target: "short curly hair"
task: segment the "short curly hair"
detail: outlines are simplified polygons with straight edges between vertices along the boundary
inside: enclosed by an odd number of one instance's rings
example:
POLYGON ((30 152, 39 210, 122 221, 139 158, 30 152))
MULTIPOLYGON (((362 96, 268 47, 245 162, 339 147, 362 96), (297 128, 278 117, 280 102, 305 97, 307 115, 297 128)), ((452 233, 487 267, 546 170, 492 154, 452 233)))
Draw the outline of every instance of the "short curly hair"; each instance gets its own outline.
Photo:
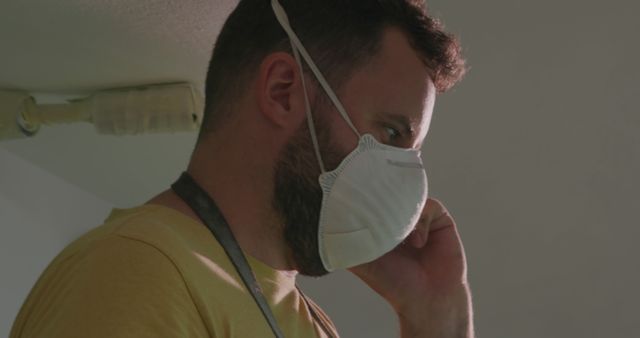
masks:
MULTIPOLYGON (((384 28, 395 27, 405 33, 411 46, 422 59, 439 92, 446 91, 462 78, 466 69, 459 42, 454 36, 444 31, 440 21, 428 15, 425 1, 415 0, 279 0, 289 17, 291 26, 312 56, 332 87, 337 91, 358 67, 365 65, 380 50, 384 28)), ((217 39, 209 65, 205 89, 205 109, 200 136, 213 131, 230 115, 234 102, 245 92, 251 79, 255 76, 262 61, 269 54, 278 51, 292 52, 287 35, 278 23, 272 10, 270 0, 241 0, 227 19, 217 39)))

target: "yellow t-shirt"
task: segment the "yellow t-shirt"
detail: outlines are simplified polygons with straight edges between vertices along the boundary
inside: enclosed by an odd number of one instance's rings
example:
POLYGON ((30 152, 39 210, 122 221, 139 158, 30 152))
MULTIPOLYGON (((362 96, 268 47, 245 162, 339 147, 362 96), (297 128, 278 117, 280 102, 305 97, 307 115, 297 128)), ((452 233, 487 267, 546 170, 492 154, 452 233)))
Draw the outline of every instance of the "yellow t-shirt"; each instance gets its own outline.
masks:
MULTIPOLYGON (((113 209, 103 225, 92 230, 70 244, 52 261, 34 286, 16 318, 10 338, 44 337, 48 338, 93 337, 273 337, 271 329, 222 248, 206 226, 173 209, 158 205, 149 204, 127 209, 113 209)), ((285 337, 326 337, 320 325, 313 317, 295 284, 296 273, 292 271, 278 271, 247 255, 247 259, 285 337)), ((310 301, 310 305, 334 336, 338 336, 331 321, 317 305, 310 301)))

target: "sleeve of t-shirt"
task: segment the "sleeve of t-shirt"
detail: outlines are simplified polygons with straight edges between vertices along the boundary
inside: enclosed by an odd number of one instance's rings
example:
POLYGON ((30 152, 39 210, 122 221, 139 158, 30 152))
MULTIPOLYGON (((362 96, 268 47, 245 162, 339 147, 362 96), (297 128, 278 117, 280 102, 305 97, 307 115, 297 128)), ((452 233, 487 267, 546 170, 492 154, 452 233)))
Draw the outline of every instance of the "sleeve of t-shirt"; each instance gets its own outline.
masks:
POLYGON ((74 263, 65 267, 65 271, 60 271, 60 278, 64 279, 64 283, 55 283, 60 290, 48 290, 53 296, 46 315, 40 318, 46 322, 41 327, 41 336, 53 338, 84 337, 100 338, 113 337, 209 337, 199 313, 191 297, 182 275, 172 260, 157 248, 145 242, 125 237, 114 236, 96 241, 82 256, 73 258, 74 263))

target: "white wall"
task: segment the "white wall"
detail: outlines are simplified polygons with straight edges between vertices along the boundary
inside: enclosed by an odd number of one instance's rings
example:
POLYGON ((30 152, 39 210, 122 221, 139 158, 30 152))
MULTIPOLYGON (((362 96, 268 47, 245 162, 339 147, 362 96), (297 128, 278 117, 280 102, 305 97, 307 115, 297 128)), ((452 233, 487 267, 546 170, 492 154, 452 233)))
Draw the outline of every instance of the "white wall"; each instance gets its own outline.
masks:
POLYGON ((33 285, 46 266, 67 243, 89 229, 101 224, 111 208, 111 204, 66 182, 31 164, 0 147, 0 268, 2 272, 0 294, 0 337, 8 337, 11 326, 19 308, 33 285))
POLYGON ((460 35, 472 69, 461 86, 440 99, 425 154, 440 198, 451 203, 466 245, 474 294, 479 336, 531 338, 548 337, 640 337, 637 308, 640 301, 640 216, 640 109, 638 103, 640 96, 640 38, 639 2, 625 0, 599 1, 517 1, 507 0, 461 1, 435 0, 429 2, 437 13, 441 13, 448 27, 460 35))

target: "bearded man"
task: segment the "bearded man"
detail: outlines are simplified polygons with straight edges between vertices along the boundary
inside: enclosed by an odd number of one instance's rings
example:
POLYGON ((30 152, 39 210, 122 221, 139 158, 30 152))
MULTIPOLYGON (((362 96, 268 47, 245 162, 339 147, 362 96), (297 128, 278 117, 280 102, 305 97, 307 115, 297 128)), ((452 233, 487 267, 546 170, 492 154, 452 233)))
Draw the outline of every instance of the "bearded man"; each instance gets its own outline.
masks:
POLYGON ((10 337, 338 337, 337 331, 328 316, 296 287, 296 275, 321 276, 338 269, 348 269, 389 302, 398 315, 401 337, 471 338, 474 334, 465 258, 454 220, 439 201, 428 197, 427 178, 419 151, 425 139, 433 113, 436 95, 452 87, 466 71, 457 41, 429 16, 422 1, 412 0, 241 0, 226 22, 216 42, 206 79, 206 104, 201 130, 187 170, 172 186, 138 207, 113 210, 104 224, 71 243, 45 270, 19 313, 10 337))

